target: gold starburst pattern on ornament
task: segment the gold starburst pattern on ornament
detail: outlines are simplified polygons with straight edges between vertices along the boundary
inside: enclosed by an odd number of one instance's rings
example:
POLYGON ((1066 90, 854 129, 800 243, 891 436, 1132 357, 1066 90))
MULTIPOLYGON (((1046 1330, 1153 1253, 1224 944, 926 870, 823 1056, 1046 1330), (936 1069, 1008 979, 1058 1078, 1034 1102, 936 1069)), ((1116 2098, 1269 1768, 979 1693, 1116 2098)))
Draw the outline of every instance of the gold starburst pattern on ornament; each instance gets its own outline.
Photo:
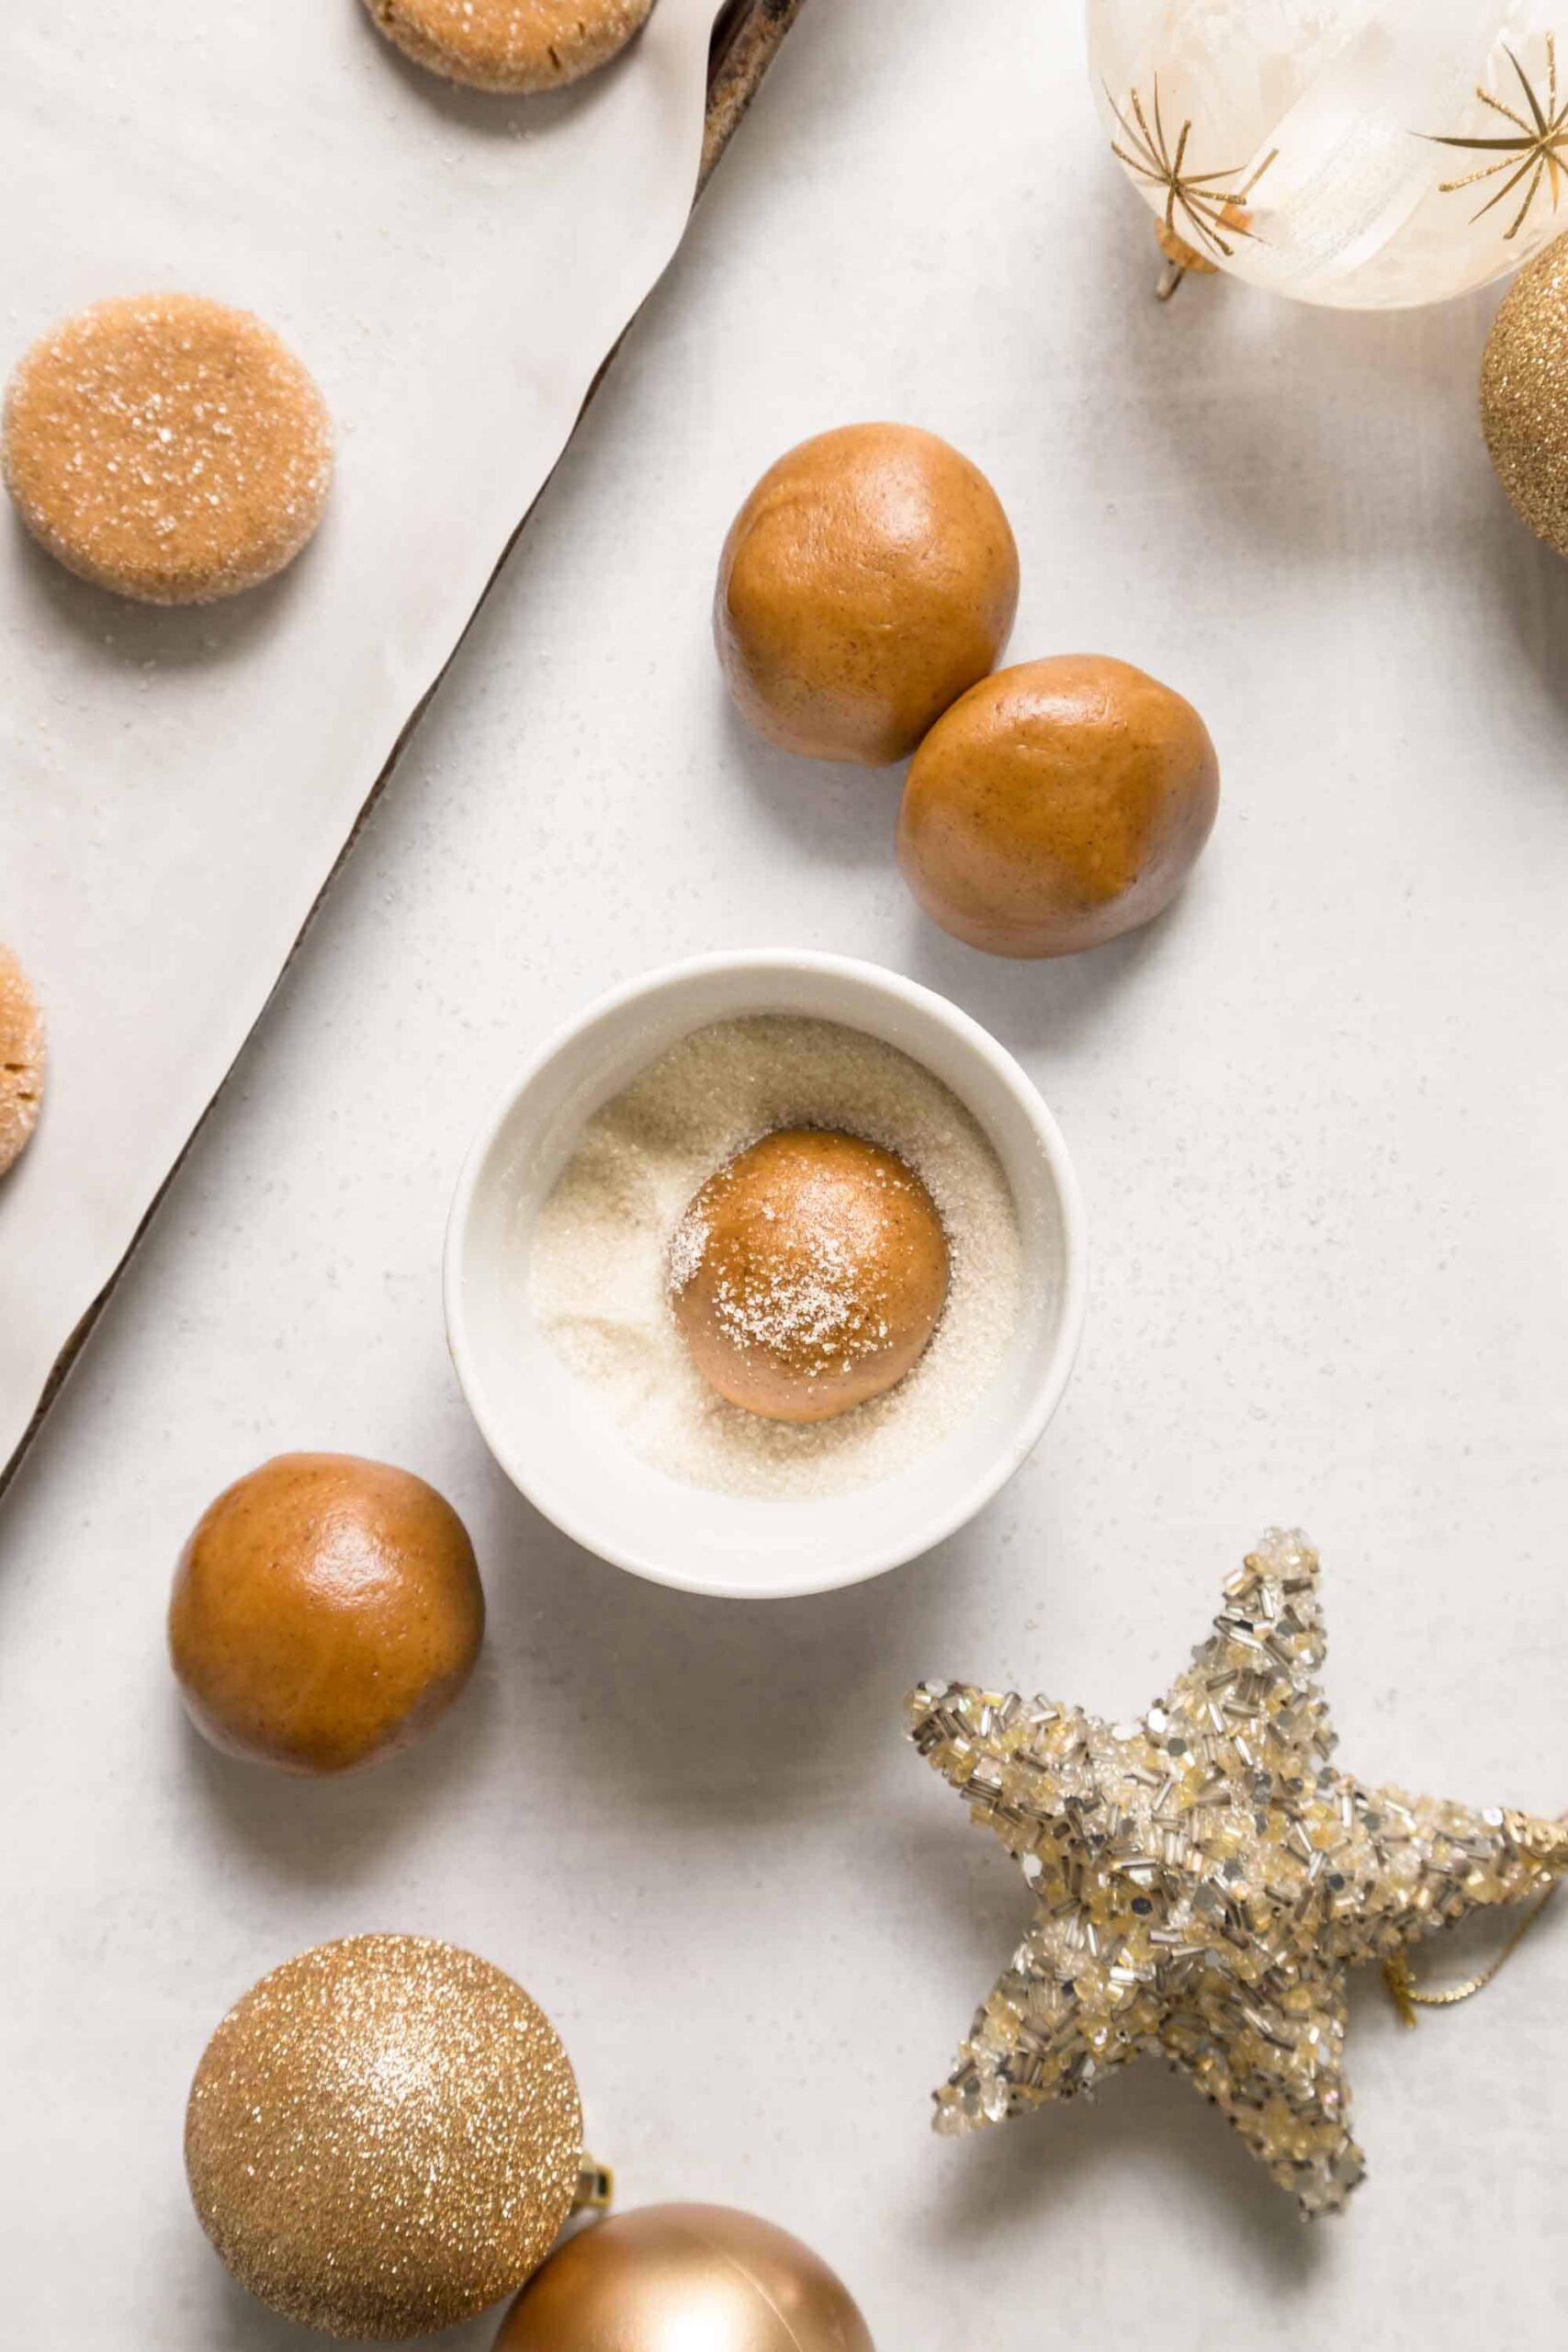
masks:
POLYGON ((1190 2075, 1309 2217, 1339 2209, 1365 2169, 1349 2128, 1344 2059, 1348 1967, 1394 1956, 1416 1939, 1481 1907, 1539 1897, 1568 1869, 1568 1825, 1366 1787, 1330 1762, 1337 1738, 1314 1676, 1324 1658, 1315 1555, 1302 1536, 1271 1531, 1227 1586, 1213 1632, 1167 1695, 1138 1722, 1107 1724, 1072 1707, 953 1685, 924 1685, 908 1701, 912 1740, 1019 1860, 1037 1905, 1032 1927, 976 2016, 951 2080, 937 2095, 937 2129, 964 2133, 1054 2100, 1087 2092, 1138 2052, 1156 2053, 1190 2075))
POLYGON ((1199 249, 1206 247, 1230 258, 1234 250, 1225 234, 1250 238, 1254 233, 1243 211, 1246 198, 1273 162, 1279 151, 1271 150, 1240 187, 1228 187, 1224 184, 1236 179, 1244 165, 1193 172, 1185 167, 1193 125, 1190 118, 1183 121, 1172 151, 1163 126, 1157 75, 1154 78, 1150 107, 1146 111, 1136 87, 1127 96, 1132 120, 1106 88, 1104 96, 1127 145, 1112 141, 1112 153, 1136 178, 1166 191, 1163 222, 1168 237, 1195 237, 1199 249))
POLYGON ((1478 85, 1475 95, 1485 107, 1514 127, 1508 133, 1486 137, 1427 134, 1435 143, 1494 155, 1496 159, 1457 179, 1439 182, 1439 192, 1450 193, 1479 186, 1505 173, 1508 175, 1471 218, 1476 221, 1523 187, 1523 199, 1503 235, 1512 241, 1526 220, 1544 183, 1549 191, 1551 209, 1556 210, 1568 162, 1568 98, 1559 105, 1554 35, 1546 35, 1546 81, 1544 96, 1538 92, 1514 51, 1503 50, 1519 85, 1528 116, 1478 85))

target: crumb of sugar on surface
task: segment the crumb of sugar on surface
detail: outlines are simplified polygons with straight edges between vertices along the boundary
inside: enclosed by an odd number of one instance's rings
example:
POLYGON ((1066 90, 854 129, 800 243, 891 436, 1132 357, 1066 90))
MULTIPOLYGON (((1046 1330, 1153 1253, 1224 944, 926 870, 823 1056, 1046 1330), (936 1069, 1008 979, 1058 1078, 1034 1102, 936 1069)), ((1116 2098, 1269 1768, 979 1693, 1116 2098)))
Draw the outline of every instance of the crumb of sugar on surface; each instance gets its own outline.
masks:
POLYGON ((570 1160, 539 1214, 529 1261, 532 1312, 555 1350, 639 1456, 681 1481, 729 1493, 790 1498, 845 1491, 886 1477, 936 1444, 966 1417, 1003 1361, 1022 1305, 1022 1256, 1015 1206, 997 1154, 971 1114, 934 1076, 895 1047, 840 1023, 785 1016, 750 1016, 701 1028, 662 1054, 585 1125, 570 1160), (802 1426, 764 1419, 723 1401, 693 1367, 668 1303, 669 1283, 699 1260, 705 1236, 688 1210, 714 1170, 764 1135, 794 1125, 844 1129, 881 1145, 905 1161, 926 1184, 943 1223, 950 1254, 950 1288, 942 1321, 919 1363, 891 1392, 832 1419, 802 1426))

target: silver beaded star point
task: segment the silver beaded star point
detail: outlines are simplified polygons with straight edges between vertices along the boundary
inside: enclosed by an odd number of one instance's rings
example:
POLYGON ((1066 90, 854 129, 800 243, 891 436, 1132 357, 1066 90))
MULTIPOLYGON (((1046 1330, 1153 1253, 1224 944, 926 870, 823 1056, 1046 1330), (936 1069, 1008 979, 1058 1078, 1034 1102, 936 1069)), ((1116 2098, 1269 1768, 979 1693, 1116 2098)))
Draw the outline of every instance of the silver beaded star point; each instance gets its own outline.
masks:
POLYGON ((1365 2171, 1350 2126, 1344 2058, 1347 1973, 1354 1963, 1389 1960, 1416 1939, 1483 1906, 1527 1902, 1568 1870, 1568 1826, 1543 1818, 1368 1788, 1332 1764, 1336 1736, 1314 1677, 1325 1657, 1315 1555, 1301 1534, 1271 1531, 1227 1585, 1213 1632, 1167 1695, 1137 1723, 1108 1724, 1070 1707, 956 1685, 923 1685, 908 1702, 913 1742, 1020 1862, 1037 1905, 1032 1928, 976 2016, 954 2072, 937 2098, 936 2128, 964 2133, 1094 2086, 1139 2052, 1160 2055, 1193 2078, 1308 2217, 1338 2211, 1365 2171))

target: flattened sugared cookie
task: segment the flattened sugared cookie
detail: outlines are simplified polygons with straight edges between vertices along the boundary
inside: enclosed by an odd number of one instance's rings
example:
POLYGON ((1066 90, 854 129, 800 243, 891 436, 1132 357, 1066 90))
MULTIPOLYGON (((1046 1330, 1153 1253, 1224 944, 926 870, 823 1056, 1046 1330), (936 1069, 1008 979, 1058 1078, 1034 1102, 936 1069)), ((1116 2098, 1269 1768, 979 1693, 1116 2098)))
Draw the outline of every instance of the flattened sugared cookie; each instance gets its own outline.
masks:
POLYGON ((24 970, 11 950, 0 943, 0 1176, 17 1160, 34 1131, 42 1101, 45 1061, 44 1026, 39 1007, 24 970))
POLYGON ((1 453, 6 485, 29 529, 69 571, 121 594, 158 605, 203 604, 251 588, 278 571, 304 547, 321 519, 332 475, 332 426, 326 407, 310 374, 271 329, 253 315, 194 295, 154 295, 104 301, 65 321, 34 345, 17 367, 6 392, 1 453))
POLYGON ((410 57, 434 73, 476 88, 497 92, 533 93, 569 84, 609 62, 635 35, 650 13, 654 0, 364 0, 379 28, 410 57))

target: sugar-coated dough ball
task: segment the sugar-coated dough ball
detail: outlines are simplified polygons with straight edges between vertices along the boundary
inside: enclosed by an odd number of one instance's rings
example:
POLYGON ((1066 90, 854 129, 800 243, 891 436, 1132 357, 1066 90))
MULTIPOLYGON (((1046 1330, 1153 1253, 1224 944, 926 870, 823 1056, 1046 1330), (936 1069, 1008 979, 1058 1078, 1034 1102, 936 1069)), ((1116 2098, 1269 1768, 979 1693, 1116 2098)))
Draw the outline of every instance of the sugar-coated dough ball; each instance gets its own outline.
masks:
POLYGON ((254 315, 194 295, 152 295, 104 301, 69 319, 32 345, 10 378, 3 415, 3 464, 6 485, 29 531, 71 571, 128 597, 164 605, 208 603, 253 587, 278 571, 299 553, 319 525, 332 478, 333 441, 330 417, 312 379, 276 334, 254 315))
POLYGON ((482 1640, 485 1607, 473 1551, 463 1524, 443 1498, 418 1476, 389 1465, 338 1453, 291 1453, 271 1460, 222 1492, 201 1518, 178 1562, 169 1615, 170 1654, 187 1710, 209 1739, 230 1753, 311 1775, 342 1771, 403 1747, 451 1703, 469 1676, 482 1640))
POLYGON ((716 638, 729 692, 748 722, 767 739, 804 755, 883 766, 906 758, 945 708, 992 668, 1011 629, 1019 592, 1018 554, 1007 516, 986 477, 953 447, 930 433, 900 424, 865 424, 825 433, 791 450, 764 475, 737 514, 723 549, 715 603, 716 638))
POLYGON ((839 1131, 794 1127, 771 1134, 725 1164, 696 1193, 672 1239, 669 1272, 671 1306, 694 1366, 728 1401, 765 1418, 804 1424, 829 1419, 893 1387, 918 1362, 941 1317, 948 1288, 948 1250, 941 1218, 923 1182, 899 1158, 872 1143, 839 1131))
POLYGON ((46 1055, 43 1022, 39 1003, 21 965, 9 948, 0 942, 0 1176, 15 1163, 33 1134, 41 1104, 46 1055))
POLYGON ((364 0, 378 27, 404 52, 426 68, 457 83, 493 92, 532 93, 570 83, 607 62, 634 37, 649 15, 654 0, 364 0))
POLYGON ((928 735, 908 771, 899 820, 897 851, 906 879, 924 910, 953 936, 995 955, 1048 957, 1093 947, 1153 918, 1173 899, 1209 836, 1218 807, 1220 770, 1202 719, 1183 697, 1128 663, 1103 656, 1062 656, 1014 666, 985 680, 955 705, 928 735))

